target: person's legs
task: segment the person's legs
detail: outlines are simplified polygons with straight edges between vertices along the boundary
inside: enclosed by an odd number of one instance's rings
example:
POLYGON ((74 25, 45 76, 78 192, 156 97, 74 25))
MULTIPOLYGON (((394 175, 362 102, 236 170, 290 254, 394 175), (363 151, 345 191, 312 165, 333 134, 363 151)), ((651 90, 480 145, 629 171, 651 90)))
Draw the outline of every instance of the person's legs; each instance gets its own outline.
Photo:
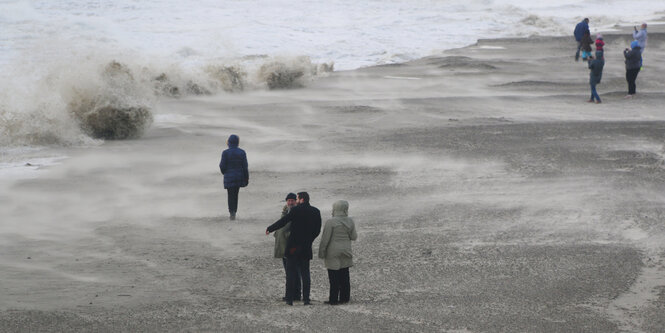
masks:
MULTIPOLYGON (((310 304, 310 288, 311 284, 310 275, 310 263, 309 259, 298 259, 298 263, 300 266, 300 272, 302 280, 302 298, 305 305, 310 304)), ((295 277, 294 280, 294 285, 293 289, 295 293, 295 277)))
POLYGON ((635 80, 636 82, 637 74, 639 73, 639 69, 630 69, 626 71, 626 79, 628 83, 628 95, 634 95, 636 92, 636 85, 635 80))
POLYGON ((331 305, 336 305, 339 301, 339 271, 335 270, 328 269, 329 284, 330 284, 328 303, 331 305))
POLYGON ((599 102, 600 104, 601 100, 597 92, 596 88, 596 84, 591 84, 591 101, 593 101, 595 99, 598 104, 599 102))
POLYGON ((229 212, 232 218, 234 218, 237 211, 238 201, 239 189, 241 188, 237 187, 227 188, 228 198, 228 206, 229 212))
POLYGON ((581 41, 577 41, 577 50, 575 56, 575 60, 578 61, 579 61, 580 52, 582 45, 581 41))
POLYGON ((287 260, 284 256, 282 259, 285 272, 285 295, 283 298, 284 301, 288 300, 288 273, 287 264, 287 260))
POLYGON ((339 270, 340 290, 340 295, 339 302, 342 303, 346 303, 350 301, 350 284, 349 267, 339 270))
POLYGON ((300 262, 297 262, 297 269, 298 275, 297 273, 294 279, 295 283, 294 296, 294 300, 301 300, 302 290, 302 271, 300 266, 300 262))
POLYGON ((298 275, 298 259, 295 257, 287 257, 287 291, 286 300, 287 304, 292 305, 293 303, 295 291, 295 276, 298 275))

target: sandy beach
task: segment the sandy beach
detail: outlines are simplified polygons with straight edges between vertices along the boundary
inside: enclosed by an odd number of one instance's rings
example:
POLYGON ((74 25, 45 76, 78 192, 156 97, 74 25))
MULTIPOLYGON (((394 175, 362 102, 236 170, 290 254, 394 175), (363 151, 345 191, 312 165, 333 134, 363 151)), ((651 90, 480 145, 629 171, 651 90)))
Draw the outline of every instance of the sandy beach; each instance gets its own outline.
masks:
POLYGON ((627 32, 605 33, 605 68, 599 90, 603 104, 586 103, 590 93, 586 63, 573 61, 575 44, 570 36, 480 40, 474 45, 406 63, 334 72, 307 83, 303 89, 266 90, 161 100, 153 111, 155 122, 141 139, 106 142, 92 147, 55 147, 51 152, 67 157, 47 166, 33 161, 34 176, 2 180, 0 196, 0 332, 314 332, 665 332, 665 180, 665 27, 652 25, 635 99, 624 99, 627 89, 622 51, 632 40, 627 32), (283 303, 284 274, 281 261, 272 257, 274 237, 263 234, 267 226, 279 218, 285 194, 305 190, 326 221, 336 200, 347 200, 359 233, 354 245, 355 266, 351 268, 351 303, 333 307, 325 305, 329 282, 321 259, 311 261, 313 307, 283 303), (237 134, 249 160, 250 184, 240 192, 238 220, 229 221, 218 162, 228 134, 237 134))

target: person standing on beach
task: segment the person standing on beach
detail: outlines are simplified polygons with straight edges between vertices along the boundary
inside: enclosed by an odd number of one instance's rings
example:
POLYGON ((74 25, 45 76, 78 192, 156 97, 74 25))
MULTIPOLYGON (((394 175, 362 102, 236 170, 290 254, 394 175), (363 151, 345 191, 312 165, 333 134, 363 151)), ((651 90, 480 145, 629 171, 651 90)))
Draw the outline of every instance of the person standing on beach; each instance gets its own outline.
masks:
POLYGON ((647 35, 647 25, 646 23, 642 23, 642 24, 639 31, 635 25, 633 35, 634 40, 637 41, 640 47, 642 52, 644 52, 645 48, 646 48, 648 36, 647 35))
POLYGON ((228 208, 230 215, 230 220, 235 220, 238 204, 239 188, 248 186, 249 178, 248 165, 245 150, 238 148, 239 142, 239 137, 233 134, 228 137, 227 144, 228 148, 222 152, 219 167, 224 179, 224 187, 227 191, 228 197, 228 208))
POLYGON ((348 303, 350 300, 350 286, 349 267, 353 266, 351 241, 355 241, 357 237, 354 221, 348 215, 348 209, 349 205, 347 201, 341 200, 333 203, 332 219, 327 220, 324 227, 319 248, 319 258, 324 259, 325 268, 327 267, 330 286, 329 298, 326 304, 334 305, 348 303))
POLYGON ((320 233, 321 229, 321 218, 320 211, 309 203, 310 200, 308 192, 298 192, 297 197, 298 205, 294 207, 283 217, 271 225, 266 230, 266 235, 285 226, 289 222, 291 222, 290 234, 287 241, 287 245, 285 255, 287 258, 287 298, 286 303, 291 306, 295 297, 296 282, 298 271, 300 271, 302 283, 302 287, 303 305, 311 305, 310 294, 311 281, 310 276, 310 261, 312 258, 312 243, 320 233))
POLYGON ((596 51, 596 55, 595 59, 592 57, 589 58, 588 66, 590 70, 590 79, 589 81, 591 89, 591 97, 587 102, 593 103, 595 98, 595 103, 598 104, 602 103, 596 89, 596 85, 600 84, 604 65, 604 60, 603 51, 596 51))
POLYGON ((624 52, 626 71, 626 78, 628 85, 628 93, 624 98, 632 98, 636 93, 636 79, 638 75, 641 68, 641 49, 637 40, 631 43, 631 49, 625 49, 624 52))
MULTIPOLYGON (((291 222, 288 222, 285 226, 277 230, 273 234, 275 238, 274 257, 282 260, 285 273, 285 295, 282 299, 286 302, 288 294, 288 282, 287 259, 285 255, 287 245, 287 241, 290 233, 291 222)), ((285 199, 286 203, 283 208, 281 217, 287 216, 291 209, 297 205, 297 198, 295 193, 288 193, 285 199)), ((301 284, 300 270, 298 266, 298 273, 296 276, 296 280, 294 300, 300 300, 301 296, 301 284)))
POLYGON ((578 44, 577 46, 577 50, 575 56, 575 61, 579 61, 580 49, 581 51, 582 45, 582 39, 587 32, 590 35, 589 25, 588 27, 589 20, 588 18, 584 18, 584 20, 583 20, 577 24, 574 30, 574 36, 578 44))
MULTIPOLYGON (((647 35, 647 25, 646 23, 642 23, 639 32, 636 26, 634 26, 634 30, 633 35, 634 40, 637 41, 640 47, 640 51, 643 56, 643 54, 647 45, 648 36, 647 35)), ((640 61, 640 66, 644 65, 643 64, 643 57, 640 61)))
POLYGON ((594 43, 589 33, 585 33, 582 38, 581 42, 582 58, 583 61, 587 61, 591 55, 592 49, 591 45, 594 43))
POLYGON ((604 51, 604 47, 605 43, 604 43, 602 34, 598 33, 600 34, 597 34, 595 42, 596 50, 597 51, 605 52, 604 51))

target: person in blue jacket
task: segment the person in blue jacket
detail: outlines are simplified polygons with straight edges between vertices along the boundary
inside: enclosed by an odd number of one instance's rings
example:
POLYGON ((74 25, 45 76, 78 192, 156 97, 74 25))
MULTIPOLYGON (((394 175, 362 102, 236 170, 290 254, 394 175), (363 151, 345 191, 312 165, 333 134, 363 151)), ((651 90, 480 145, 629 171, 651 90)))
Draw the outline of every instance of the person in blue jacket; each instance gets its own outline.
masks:
POLYGON ((221 160, 219 165, 220 170, 224 177, 224 187, 227 191, 228 195, 228 208, 231 220, 235 220, 238 203, 239 188, 248 186, 249 178, 248 165, 245 150, 238 148, 239 142, 239 136, 232 134, 227 141, 228 149, 224 150, 221 155, 221 160))
POLYGON ((577 24, 574 30, 574 36, 578 44, 577 49, 575 56, 575 60, 579 62, 580 49, 581 51, 582 45, 582 39, 586 33, 590 35, 589 25, 588 27, 589 20, 588 18, 584 18, 584 20, 583 20, 577 24))

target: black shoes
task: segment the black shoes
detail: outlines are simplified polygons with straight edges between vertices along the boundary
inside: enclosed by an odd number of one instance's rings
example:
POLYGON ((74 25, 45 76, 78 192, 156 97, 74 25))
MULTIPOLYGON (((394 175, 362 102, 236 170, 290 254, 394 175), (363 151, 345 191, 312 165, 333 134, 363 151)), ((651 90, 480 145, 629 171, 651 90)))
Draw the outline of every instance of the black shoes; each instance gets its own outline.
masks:
POLYGON ((303 305, 306 306, 311 305, 311 304, 310 300, 304 300, 303 305))
POLYGON ((236 217, 235 213, 230 213, 230 220, 235 220, 236 218, 236 217))

